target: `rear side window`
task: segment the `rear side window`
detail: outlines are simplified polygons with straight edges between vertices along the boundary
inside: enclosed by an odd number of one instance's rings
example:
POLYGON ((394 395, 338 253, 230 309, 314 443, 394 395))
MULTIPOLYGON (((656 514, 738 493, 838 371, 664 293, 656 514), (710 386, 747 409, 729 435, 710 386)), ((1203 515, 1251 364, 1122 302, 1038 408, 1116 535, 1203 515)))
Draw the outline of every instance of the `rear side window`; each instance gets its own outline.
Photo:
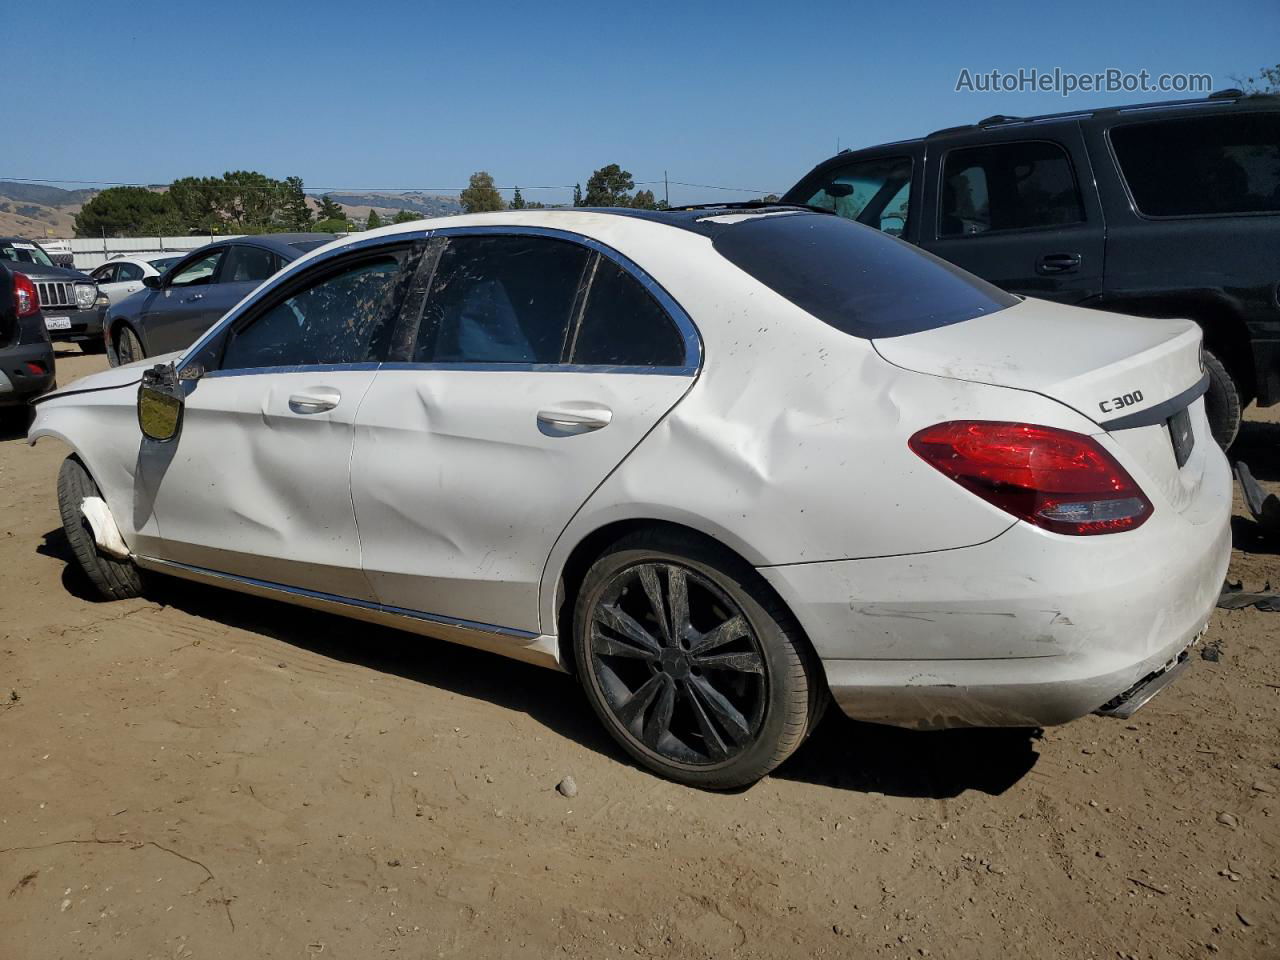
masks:
POLYGON ((423 308, 414 360, 418 362, 457 363, 560 363, 565 347, 565 339, 589 255, 586 248, 565 241, 529 236, 464 236, 447 238, 423 308))
POLYGON ((276 254, 256 246, 246 245, 233 245, 228 251, 220 278, 220 282, 260 282, 267 279, 279 269, 280 262, 276 254))
POLYGON ((731 262, 802 309, 839 330, 861 338, 886 338, 937 328, 1001 310, 1019 302, 1017 298, 936 257, 878 231, 831 215, 798 213, 765 217, 733 225, 714 239, 714 248, 731 262))
POLYGON ((380 359, 386 348, 389 295, 400 268, 401 254, 382 254, 321 278, 259 314, 229 338, 220 367, 225 370, 256 369, 265 367, 355 363, 380 359))
POLYGON ((938 235, 942 237, 965 236, 1000 230, 1054 227, 1084 222, 1085 216, 1071 161, 1061 145, 1046 141, 1028 141, 952 150, 946 155, 939 211, 938 235))
POLYGON ((120 263, 118 267, 117 282, 128 282, 141 280, 143 276, 143 270, 140 266, 130 263, 120 263))
POLYGON ((1108 134, 1123 174, 1139 211, 1148 216, 1169 217, 1220 214, 1280 212, 1280 113, 1245 113, 1232 115, 1152 121, 1116 127, 1108 134))
POLYGON ((571 350, 570 362, 576 364, 638 366, 682 366, 685 361, 684 341, 674 323, 663 309, 635 278, 610 259, 602 257, 596 270, 582 319, 571 350))

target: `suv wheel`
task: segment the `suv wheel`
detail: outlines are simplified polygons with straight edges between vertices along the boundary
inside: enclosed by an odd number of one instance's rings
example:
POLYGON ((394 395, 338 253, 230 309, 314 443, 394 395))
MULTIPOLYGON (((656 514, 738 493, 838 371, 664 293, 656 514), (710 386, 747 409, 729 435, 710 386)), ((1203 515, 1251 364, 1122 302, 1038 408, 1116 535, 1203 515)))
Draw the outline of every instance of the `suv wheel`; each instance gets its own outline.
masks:
POLYGON ((1238 432, 1242 415, 1242 403, 1239 388, 1226 367, 1214 353, 1205 349, 1203 356, 1205 369, 1211 381, 1205 397, 1206 413, 1213 437, 1224 450, 1230 447, 1238 432))
POLYGON ((581 682, 595 711, 617 742, 641 764, 669 779, 699 788, 728 789, 754 783, 793 753, 816 724, 828 696, 818 666, 796 622, 750 566, 722 548, 692 536, 666 532, 644 532, 625 537, 595 562, 584 579, 575 607, 574 641, 581 682))

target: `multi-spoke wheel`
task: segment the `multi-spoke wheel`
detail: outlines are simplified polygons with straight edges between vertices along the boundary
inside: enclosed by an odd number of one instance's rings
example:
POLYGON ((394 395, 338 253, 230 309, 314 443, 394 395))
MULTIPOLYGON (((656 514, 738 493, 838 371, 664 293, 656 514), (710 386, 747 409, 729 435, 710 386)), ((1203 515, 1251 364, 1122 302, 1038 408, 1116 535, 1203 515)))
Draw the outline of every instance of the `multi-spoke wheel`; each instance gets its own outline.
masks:
POLYGON ((797 626, 749 566, 712 544, 675 534, 654 532, 628 537, 596 561, 584 579, 575 613, 575 639, 578 664, 589 699, 611 732, 632 755, 662 775, 693 785, 726 788, 753 782, 782 761, 802 742, 818 712, 819 697, 826 694, 810 667, 811 659, 797 626))

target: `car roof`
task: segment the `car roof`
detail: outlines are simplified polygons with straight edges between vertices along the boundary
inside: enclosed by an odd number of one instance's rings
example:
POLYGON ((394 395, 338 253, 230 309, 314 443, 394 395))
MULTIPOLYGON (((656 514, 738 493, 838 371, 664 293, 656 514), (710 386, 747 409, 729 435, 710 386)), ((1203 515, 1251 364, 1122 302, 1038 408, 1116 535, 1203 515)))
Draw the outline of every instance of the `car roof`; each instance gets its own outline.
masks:
POLYGON ((332 234, 299 232, 297 233, 278 233, 253 235, 231 238, 230 242, 254 245, 268 249, 293 259, 305 252, 293 245, 297 243, 327 243, 334 238, 332 234))

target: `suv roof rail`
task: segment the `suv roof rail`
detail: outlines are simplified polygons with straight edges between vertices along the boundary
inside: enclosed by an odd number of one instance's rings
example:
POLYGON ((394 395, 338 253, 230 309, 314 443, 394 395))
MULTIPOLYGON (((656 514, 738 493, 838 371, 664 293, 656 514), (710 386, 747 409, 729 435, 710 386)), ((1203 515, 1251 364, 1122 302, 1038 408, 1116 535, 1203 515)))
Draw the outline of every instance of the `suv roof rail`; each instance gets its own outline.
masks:
POLYGON ((1228 88, 1212 92, 1205 98, 1210 100, 1221 99, 1233 99, 1245 96, 1244 91, 1238 88, 1228 88))
POLYGON ((1017 122, 1024 121, 1029 118, 1020 116, 997 114, 984 118, 978 122, 978 126, 983 127, 1011 122, 1017 122))

